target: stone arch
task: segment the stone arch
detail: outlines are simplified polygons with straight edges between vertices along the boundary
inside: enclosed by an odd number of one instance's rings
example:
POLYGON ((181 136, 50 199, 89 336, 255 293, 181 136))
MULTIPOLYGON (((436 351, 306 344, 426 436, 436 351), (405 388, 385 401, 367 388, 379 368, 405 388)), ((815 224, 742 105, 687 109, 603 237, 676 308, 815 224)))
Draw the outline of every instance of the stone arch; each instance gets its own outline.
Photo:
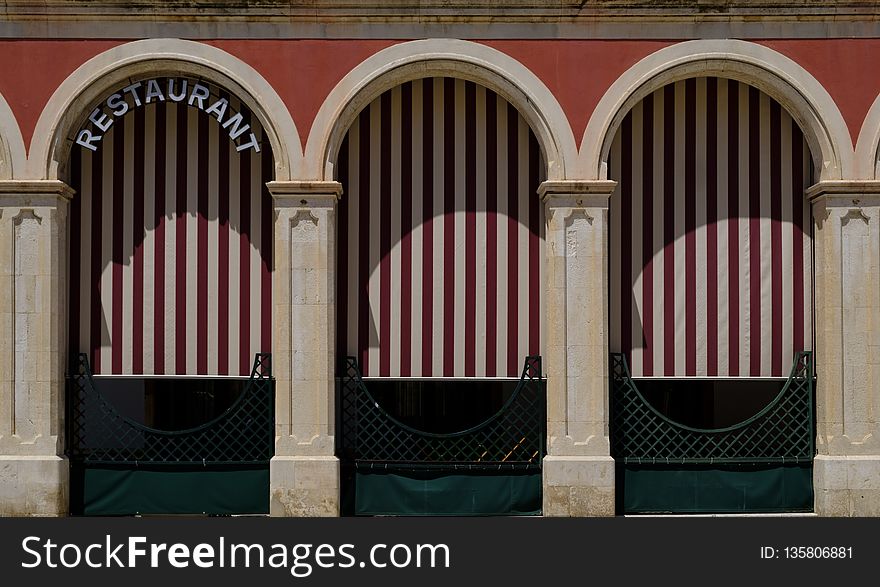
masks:
POLYGON ((880 95, 878 95, 866 114, 857 140, 855 152, 855 162, 858 174, 856 179, 865 179, 870 180, 880 178, 880 95))
POLYGON ((33 179, 61 179, 66 173, 65 165, 73 143, 73 132, 88 115, 87 111, 98 100, 124 81, 148 73, 152 75, 170 73, 197 76, 222 86, 245 102, 267 133, 275 158, 275 180, 289 180, 301 166, 302 152, 298 131, 286 106, 268 82, 252 67, 223 50, 201 43, 177 39, 149 39, 124 44, 104 52, 86 62, 71 74, 58 88, 49 100, 36 125, 28 161, 28 176, 33 179))
POLYGON ((784 106, 803 130, 812 154, 816 171, 815 181, 855 177, 856 164, 849 133, 842 115, 828 92, 813 76, 797 63, 772 49, 754 43, 738 40, 694 40, 680 43, 660 50, 646 57, 622 74, 607 91, 592 114, 581 143, 578 173, 586 179, 605 179, 607 175, 607 160, 612 141, 622 120, 633 106, 659 87, 688 77, 709 76, 729 78, 749 84, 764 92, 784 106))
POLYGON ((577 149, 567 117, 554 96, 542 81, 522 64, 498 50, 473 42, 448 39, 432 39, 402 43, 380 51, 357 66, 338 83, 325 100, 315 118, 306 146, 303 164, 303 178, 332 180, 334 162, 343 137, 361 109, 384 92, 406 81, 429 77, 454 77, 478 83, 494 91, 506 99, 520 111, 537 136, 546 161, 548 179, 566 179, 576 165, 577 149))
POLYGON ((26 153, 22 136, 15 116, 4 97, 0 93, 0 180, 17 179, 24 171, 26 163, 26 153))

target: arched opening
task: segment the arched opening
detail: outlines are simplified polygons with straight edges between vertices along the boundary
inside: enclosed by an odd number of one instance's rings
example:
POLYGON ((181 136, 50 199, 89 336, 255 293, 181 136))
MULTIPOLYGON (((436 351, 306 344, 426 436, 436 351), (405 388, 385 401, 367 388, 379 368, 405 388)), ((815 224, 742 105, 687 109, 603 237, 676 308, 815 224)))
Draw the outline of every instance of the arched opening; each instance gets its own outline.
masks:
POLYGON ((273 150, 258 118, 240 98, 212 81, 183 74, 142 74, 107 92, 88 108, 71 136, 69 183, 77 191, 70 208, 68 352, 71 358, 68 401, 69 449, 72 465, 71 510, 87 514, 181 513, 268 513, 268 463, 274 442, 271 383, 267 357, 272 345, 272 298, 273 203, 265 184, 274 178, 273 150))
POLYGON ((650 93, 625 114, 611 144, 608 174, 619 183, 610 206, 610 350, 617 355, 612 387, 612 449, 618 465, 618 509, 624 512, 667 511, 788 511, 812 509, 813 405, 812 389, 813 307, 812 216, 803 192, 813 183, 812 158, 802 130, 782 105, 755 87, 726 77, 693 77, 670 83, 650 93), (776 408, 784 404, 789 411, 781 415, 776 408))
POLYGON ((539 513, 541 505, 540 465, 544 441, 543 388, 525 364, 527 356, 540 356, 543 324, 543 211, 536 193, 546 171, 538 139, 516 107, 492 90, 475 82, 451 77, 428 77, 407 81, 381 94, 362 109, 341 141, 335 168, 344 193, 339 206, 337 250, 337 356, 350 358, 342 366, 341 428, 339 454, 343 462, 343 505, 349 514, 403 513, 539 513), (489 447, 464 432, 491 427, 520 408, 526 397, 532 412, 517 417, 536 419, 537 430, 524 423, 482 439, 498 445, 489 447), (405 446, 396 452, 393 430, 403 431, 422 447, 422 454, 410 454, 405 446), (357 431, 381 421, 370 447, 357 431), (357 407, 381 408, 382 414, 363 412, 357 407), (374 405, 356 395, 367 390, 374 405), (379 474, 373 466, 379 462, 386 466, 379 474))

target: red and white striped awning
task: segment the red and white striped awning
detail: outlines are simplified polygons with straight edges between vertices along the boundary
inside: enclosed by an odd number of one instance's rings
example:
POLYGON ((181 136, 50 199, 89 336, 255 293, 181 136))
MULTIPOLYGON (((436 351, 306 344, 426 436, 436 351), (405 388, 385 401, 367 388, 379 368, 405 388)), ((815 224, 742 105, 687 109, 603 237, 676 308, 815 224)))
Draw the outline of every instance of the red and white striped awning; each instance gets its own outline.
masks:
POLYGON ((71 206, 70 271, 70 350, 88 353, 94 373, 108 375, 249 375, 255 352, 271 350, 271 309, 272 201, 264 183, 272 179, 272 153, 258 122, 232 97, 230 110, 243 113, 261 148, 238 151, 218 117, 184 101, 160 100, 132 109, 113 123, 94 151, 74 145, 71 164, 71 183, 77 193, 71 206))
POLYGON ((614 140, 610 157, 609 177, 620 182, 611 200, 610 282, 611 350, 626 353, 634 377, 664 376, 775 377, 787 375, 795 352, 812 348, 812 270, 811 213, 803 193, 811 178, 811 160, 801 130, 781 105, 753 87, 727 79, 695 78, 668 85, 648 96, 627 115, 614 140))
POLYGON ((349 130, 339 153, 337 169, 344 191, 339 211, 337 322, 338 355, 358 356, 364 375, 386 377, 518 377, 526 354, 540 354, 542 313, 543 213, 536 191, 544 171, 537 139, 516 109, 498 94, 474 83, 450 78, 430 78, 408 82, 385 93, 365 108, 349 130))

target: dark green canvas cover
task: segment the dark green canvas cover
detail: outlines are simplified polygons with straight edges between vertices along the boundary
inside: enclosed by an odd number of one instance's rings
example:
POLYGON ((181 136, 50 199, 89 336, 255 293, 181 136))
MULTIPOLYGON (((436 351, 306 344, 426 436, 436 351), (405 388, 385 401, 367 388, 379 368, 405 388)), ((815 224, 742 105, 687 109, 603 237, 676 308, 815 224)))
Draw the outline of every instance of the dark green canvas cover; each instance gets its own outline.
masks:
POLYGON ((90 466, 75 466, 71 467, 71 513, 78 515, 108 515, 207 514, 211 515, 238 514, 269 514, 269 469, 266 465, 246 466, 213 466, 208 468, 181 466, 146 466, 134 468, 127 466, 90 466))
POLYGON ((463 470, 455 472, 424 469, 378 469, 357 471, 350 483, 346 484, 347 491, 351 493, 342 500, 348 507, 347 514, 367 515, 540 515, 542 504, 542 480, 540 471, 509 471, 463 470))
POLYGON ((765 464, 692 465, 660 466, 627 464, 617 466, 618 493, 618 510, 627 513, 741 513, 802 512, 813 511, 812 463, 785 465, 765 464))

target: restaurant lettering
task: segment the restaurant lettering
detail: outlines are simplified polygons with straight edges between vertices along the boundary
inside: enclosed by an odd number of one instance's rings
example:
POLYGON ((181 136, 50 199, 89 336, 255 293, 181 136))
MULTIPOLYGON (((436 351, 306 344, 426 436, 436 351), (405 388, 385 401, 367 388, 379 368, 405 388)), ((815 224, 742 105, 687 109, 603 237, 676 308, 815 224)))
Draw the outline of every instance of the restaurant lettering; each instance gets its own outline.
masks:
POLYGON ((101 140, 117 118, 123 116, 131 110, 155 102, 163 102, 167 100, 179 103, 185 102, 188 106, 197 108, 214 117, 236 145, 236 150, 240 152, 250 148, 259 153, 259 146, 254 132, 250 132, 250 124, 246 123, 242 112, 234 112, 226 98, 213 96, 208 86, 183 78, 157 78, 134 83, 110 95, 102 106, 95 108, 88 118, 89 125, 78 133, 76 143, 89 150, 96 151, 101 140))

